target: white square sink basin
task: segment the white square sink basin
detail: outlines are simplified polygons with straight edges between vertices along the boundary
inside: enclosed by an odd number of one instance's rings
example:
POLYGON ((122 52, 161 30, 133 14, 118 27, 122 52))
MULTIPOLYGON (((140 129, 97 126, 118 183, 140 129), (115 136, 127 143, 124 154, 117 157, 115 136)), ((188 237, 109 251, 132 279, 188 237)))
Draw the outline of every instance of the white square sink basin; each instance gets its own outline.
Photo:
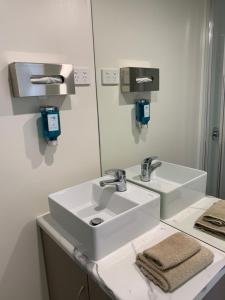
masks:
POLYGON ((161 195, 161 204, 160 213, 161 219, 166 219, 171 217, 192 204, 199 200, 205 196, 206 188, 207 172, 191 168, 162 161, 162 165, 156 169, 152 172, 150 182, 145 182, 141 181, 140 175, 141 171, 141 166, 137 165, 126 169, 127 180, 136 184, 143 187, 156 192, 161 195))
POLYGON ((52 216, 55 220, 66 232, 70 234, 75 245, 92 260, 98 260, 140 235, 156 226, 160 221, 160 195, 127 182, 127 191, 123 192, 117 192, 114 186, 110 186, 100 187, 99 182, 103 179, 110 179, 109 175, 61 191, 53 194, 49 195, 49 206, 52 216), (90 223, 94 218, 100 218, 103 222, 95 226, 90 223))

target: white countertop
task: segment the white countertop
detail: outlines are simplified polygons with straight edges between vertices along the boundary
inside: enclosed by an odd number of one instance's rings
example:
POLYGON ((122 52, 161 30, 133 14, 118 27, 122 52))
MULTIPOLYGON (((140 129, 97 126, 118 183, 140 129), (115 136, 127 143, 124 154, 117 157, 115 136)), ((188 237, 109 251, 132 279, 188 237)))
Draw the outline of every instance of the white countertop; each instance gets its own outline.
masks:
POLYGON ((225 254, 215 248, 201 242, 206 247, 210 249, 214 254, 214 262, 204 270, 198 274, 172 293, 165 293, 142 275, 135 264, 136 253, 140 252, 164 239, 179 230, 160 222, 160 224, 152 230, 130 242, 109 255, 98 261, 94 262, 87 261, 82 255, 74 246, 69 235, 54 221, 49 213, 37 218, 37 223, 63 250, 91 275, 106 292, 112 290, 116 299, 129 300, 165 300, 181 300, 202 299, 219 280, 225 273, 225 254))

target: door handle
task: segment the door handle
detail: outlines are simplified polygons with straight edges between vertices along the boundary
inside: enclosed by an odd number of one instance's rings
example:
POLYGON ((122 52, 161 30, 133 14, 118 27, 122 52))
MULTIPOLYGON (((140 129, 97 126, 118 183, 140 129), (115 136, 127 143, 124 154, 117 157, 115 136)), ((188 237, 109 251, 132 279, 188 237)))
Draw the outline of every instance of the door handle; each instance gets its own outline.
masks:
POLYGON ((80 300, 82 294, 85 289, 85 286, 82 285, 79 290, 76 297, 76 300, 80 300))
POLYGON ((218 127, 214 127, 212 133, 212 139, 215 140, 213 141, 218 140, 219 136, 219 128, 218 127))

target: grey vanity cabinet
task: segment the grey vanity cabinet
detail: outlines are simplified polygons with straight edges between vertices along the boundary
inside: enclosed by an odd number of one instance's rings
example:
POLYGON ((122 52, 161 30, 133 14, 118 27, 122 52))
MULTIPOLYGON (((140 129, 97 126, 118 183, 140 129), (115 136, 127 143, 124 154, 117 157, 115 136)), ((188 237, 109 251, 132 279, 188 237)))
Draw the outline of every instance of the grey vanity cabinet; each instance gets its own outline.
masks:
POLYGON ((44 256, 46 268, 46 272, 48 284, 50 300, 111 300, 94 281, 82 270, 80 268, 57 244, 57 243, 42 230, 41 231, 44 256))
POLYGON ((89 290, 89 294, 90 300, 110 300, 111 298, 105 293, 104 292, 94 281, 95 280, 93 280, 89 277, 88 276, 89 290))
POLYGON ((86 273, 82 271, 70 257, 44 232, 42 231, 43 248, 46 268, 46 272, 48 284, 50 300, 89 300, 88 287, 88 279, 86 273))

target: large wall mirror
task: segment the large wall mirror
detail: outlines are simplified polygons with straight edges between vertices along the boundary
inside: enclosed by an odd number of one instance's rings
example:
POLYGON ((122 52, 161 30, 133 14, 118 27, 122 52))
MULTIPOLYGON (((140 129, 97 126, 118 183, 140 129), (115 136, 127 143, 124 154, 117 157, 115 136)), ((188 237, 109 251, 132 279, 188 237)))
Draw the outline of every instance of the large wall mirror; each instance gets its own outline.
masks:
POLYGON ((103 171, 113 167, 125 168, 140 163, 143 159, 151 154, 157 155, 159 159, 194 167, 199 167, 199 153, 200 143, 199 138, 201 106, 201 76, 203 63, 205 20, 207 11, 207 1, 203 0, 168 0, 143 0, 139 1, 133 0, 114 1, 106 0, 92 0, 95 56, 97 81, 97 89, 100 131, 101 159, 103 171), (120 85, 102 85, 102 70, 132 66, 137 67, 147 67, 160 68, 160 86, 159 91, 148 93, 121 93, 120 85), (135 121, 135 101, 140 98, 151 99, 150 110, 151 119, 148 127, 138 128, 135 121))
MULTIPOLYGON (((99 0, 92 0, 92 8, 98 106, 102 171, 112 168, 122 168, 127 170, 134 165, 141 169, 141 162, 146 158, 152 155, 158 156, 159 160, 184 166, 208 171, 207 194, 225 199, 225 175, 223 130, 224 126, 224 45, 225 23, 223 15, 225 8, 225 0, 126 0, 121 1, 99 0), (159 79, 160 83, 158 91, 144 92, 122 93, 118 78, 118 71, 124 67, 160 68, 159 79), (150 121, 148 126, 138 127, 135 118, 136 111, 135 104, 138 99, 145 99, 150 101, 150 121)), ((225 238, 198 230, 193 226, 195 221, 204 211, 205 205, 208 207, 215 202, 215 198, 208 197, 196 206, 185 209, 175 218, 163 218, 169 224, 225 251, 225 238)), ((177 169, 174 173, 176 178, 181 178, 182 170, 177 169)))

